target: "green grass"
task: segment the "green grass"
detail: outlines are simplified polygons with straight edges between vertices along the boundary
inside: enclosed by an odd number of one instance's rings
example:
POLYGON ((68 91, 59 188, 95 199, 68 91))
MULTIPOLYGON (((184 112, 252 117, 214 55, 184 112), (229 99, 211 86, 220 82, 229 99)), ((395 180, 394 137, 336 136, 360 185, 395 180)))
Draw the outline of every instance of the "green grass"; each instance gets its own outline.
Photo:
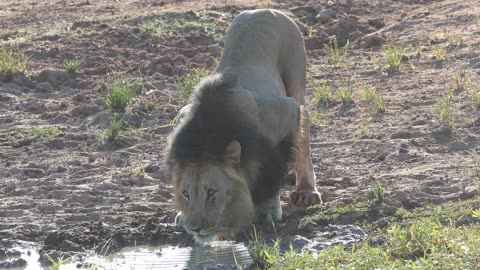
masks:
POLYGON ((108 105, 112 112, 125 112, 126 107, 128 106, 135 95, 135 92, 133 87, 130 83, 117 79, 113 82, 110 91, 105 101, 107 105, 108 105))
POLYGON ((468 72, 464 71, 460 72, 460 73, 452 75, 452 82, 454 90, 460 92, 464 91, 468 91, 470 89, 471 81, 471 74, 468 72))
POLYGON ((377 89, 371 86, 367 86, 362 89, 361 94, 362 98, 368 103, 369 107, 372 111, 376 113, 385 112, 385 103, 383 98, 377 90, 377 89))
POLYGON ((478 87, 475 89, 471 89, 468 91, 468 95, 470 99, 474 106, 479 107, 480 107, 480 88, 478 87))
POLYGON ((367 120, 363 119, 359 122, 358 127, 360 132, 360 136, 363 138, 367 138, 370 134, 369 124, 367 120))
POLYGON ((30 62, 30 58, 20 52, 17 48, 2 46, 0 46, 0 80, 8 81, 16 74, 21 72, 25 72, 30 62))
POLYGON ((445 31, 444 34, 445 39, 447 40, 447 44, 448 48, 454 49, 454 50, 465 46, 465 40, 463 35, 461 34, 455 34, 449 31, 445 31))
POLYGON ((220 29, 216 23, 205 20, 200 19, 195 21, 189 21, 183 18, 177 18, 173 19, 165 18, 156 18, 154 19, 147 19, 138 25, 139 29, 143 31, 152 31, 158 35, 164 35, 169 36, 175 34, 184 29, 187 30, 197 30, 202 32, 207 35, 219 40, 223 39, 225 32, 224 30, 220 29))
POLYGON ((15 147, 19 147, 29 145, 33 142, 37 140, 49 140, 64 133, 56 128, 44 127, 41 128, 21 129, 17 130, 13 130, 6 133, 0 134, 0 146, 3 145, 15 147))
POLYGON ((321 80, 320 82, 314 81, 311 83, 313 88, 313 93, 315 101, 318 103, 324 104, 326 107, 331 102, 332 92, 331 88, 327 85, 327 81, 325 80, 321 80))
POLYGON ((61 256, 56 260, 51 257, 47 254, 46 253, 44 254, 48 257, 47 258, 51 264, 52 265, 48 267, 48 270, 59 270, 65 264, 69 263, 75 256, 72 256, 68 258, 65 258, 64 255, 61 256))
POLYGON ((338 42, 335 36, 334 37, 329 39, 329 43, 328 46, 326 45, 327 60, 328 64, 333 66, 336 67, 340 65, 340 64, 344 62, 348 52, 349 46, 349 41, 347 41, 347 43, 344 47, 340 49, 338 46, 338 42))
POLYGON ((385 47, 385 55, 388 68, 389 71, 392 72, 400 71, 400 70, 402 63, 402 58, 406 55, 407 51, 407 47, 402 45, 390 45, 385 47))
POLYGON ((453 91, 447 91, 444 95, 438 98, 436 103, 435 114, 434 114, 439 123, 444 126, 449 128, 453 127, 455 119, 456 109, 456 107, 453 98, 453 91))
POLYGON ((197 84, 201 81, 200 80, 208 75, 208 71, 204 68, 194 69, 193 73, 189 74, 184 77, 179 81, 176 84, 177 94, 180 99, 184 102, 186 102, 189 98, 197 84))
POLYGON ((352 86, 347 86, 349 87, 343 87, 339 88, 337 95, 341 102, 345 105, 346 105, 350 104, 353 100, 353 96, 354 90, 352 86))
POLYGON ((109 141, 113 141, 118 137, 123 126, 123 119, 121 119, 121 117, 115 114, 111 117, 109 124, 105 129, 104 131, 104 135, 108 142, 109 141))
POLYGON ((445 47, 440 45, 436 45, 438 46, 434 46, 433 49, 434 56, 436 60, 442 61, 446 60, 447 56, 447 53, 445 47))
MULTIPOLYGON (((268 256, 253 256, 255 260, 267 258, 269 269, 362 269, 366 270, 373 269, 429 269, 434 270, 477 269, 480 264, 480 227, 478 221, 469 225, 458 226, 453 223, 445 223, 436 216, 437 209, 443 208, 439 206, 434 208, 422 209, 421 214, 411 214, 410 217, 405 217, 391 224, 385 229, 372 232, 369 236, 382 240, 381 244, 374 246, 365 241, 349 248, 337 245, 321 250, 316 254, 307 251, 299 252, 292 249, 282 253, 279 249, 279 245, 265 245, 261 238, 257 240, 256 254, 268 254, 268 256)), ((444 205, 453 213, 457 212, 454 204, 444 205)), ((477 210, 470 210, 467 214, 473 217, 480 214, 477 210)))
POLYGON ((473 182, 478 192, 479 191, 480 193, 480 155, 478 154, 474 151, 470 151, 470 154, 473 162, 474 168, 474 175, 473 182))
POLYGON ((273 245, 268 244, 264 239, 261 234, 261 232, 257 232, 256 228, 254 225, 252 234, 250 237, 250 242, 249 251, 257 266, 261 268, 271 267, 275 262, 275 258, 280 257, 280 247, 279 245, 280 241, 279 239, 274 242, 273 241, 273 245))
POLYGON ((311 127, 316 126, 317 126, 325 119, 325 115, 320 111, 315 109, 309 112, 310 124, 311 127))
POLYGON ((368 220, 370 214, 374 214, 370 210, 371 205, 367 202, 357 202, 349 204, 333 204, 325 208, 321 208, 312 215, 306 218, 320 225, 334 224, 339 223, 344 223, 345 218, 350 216, 355 215, 358 223, 360 223, 368 220))
POLYGON ((67 71, 73 73, 77 71, 83 64, 84 61, 82 60, 69 59, 65 59, 63 62, 63 68, 67 71))
POLYGON ((370 176, 369 179, 371 187, 372 194, 373 194, 375 199, 378 203, 382 203, 384 199, 385 193, 385 187, 383 182, 382 181, 373 179, 374 178, 370 176))

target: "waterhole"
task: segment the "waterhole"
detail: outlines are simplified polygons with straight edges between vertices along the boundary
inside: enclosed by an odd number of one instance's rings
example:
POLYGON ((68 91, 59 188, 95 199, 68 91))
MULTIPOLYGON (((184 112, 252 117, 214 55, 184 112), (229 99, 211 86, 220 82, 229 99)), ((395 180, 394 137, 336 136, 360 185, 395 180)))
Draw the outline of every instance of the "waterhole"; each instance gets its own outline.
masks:
MULTIPOLYGON (((146 246, 126 247, 116 253, 105 257, 92 254, 86 256, 85 260, 81 262, 73 260, 61 265, 59 270, 76 269, 130 269, 134 270, 159 269, 179 270, 184 269, 231 269, 231 266, 240 266, 245 268, 254 263, 247 249, 243 244, 232 242, 223 242, 214 242, 207 246, 185 247, 163 246, 146 246)), ((22 247, 15 247, 14 249, 20 252, 20 255, 12 256, 8 260, 12 261, 19 258, 23 259, 27 262, 26 266, 21 267, 9 268, 7 269, 25 269, 29 270, 46 269, 50 267, 42 267, 38 260, 40 256, 37 249, 30 249, 22 247)))

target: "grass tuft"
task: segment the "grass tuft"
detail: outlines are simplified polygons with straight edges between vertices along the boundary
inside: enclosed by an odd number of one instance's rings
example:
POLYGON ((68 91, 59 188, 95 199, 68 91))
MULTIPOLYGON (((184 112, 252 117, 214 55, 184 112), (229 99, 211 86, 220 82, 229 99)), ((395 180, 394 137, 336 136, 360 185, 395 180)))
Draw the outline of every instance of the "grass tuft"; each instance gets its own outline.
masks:
POLYGON ((268 245, 265 241, 261 234, 261 232, 257 232, 256 228, 254 225, 252 234, 250 237, 250 242, 251 242, 249 250, 250 253, 257 266, 258 266, 262 269, 272 266, 280 255, 280 240, 278 239, 272 243, 274 245, 268 245))
POLYGON ((447 40, 447 44, 448 48, 450 48, 454 50, 465 46, 465 40, 463 35, 461 34, 455 34, 449 31, 445 31, 444 34, 445 39, 447 40))
POLYGON ((66 59, 63 62, 63 68, 67 71, 73 73, 77 71, 83 64, 84 60, 66 59))
POLYGON ((177 94, 182 101, 185 102, 188 100, 194 89, 196 85, 200 82, 202 78, 206 77, 208 75, 208 71, 207 70, 203 68, 198 68, 200 69, 195 69, 193 73, 189 74, 176 83, 177 94))
POLYGON ((325 115, 320 111, 315 109, 309 112, 310 124, 311 127, 316 126, 317 126, 325 119, 325 115))
POLYGON ((435 116, 441 125, 442 125, 449 128, 453 127, 455 119, 455 116, 456 110, 453 98, 453 91, 447 91, 444 95, 437 99, 437 101, 435 111, 435 116))
POLYGON ((369 123, 366 119, 361 119, 358 125, 358 127, 360 132, 360 136, 363 138, 367 138, 370 134, 369 123))
POLYGON ((480 191, 480 155, 475 152, 476 151, 471 151, 470 154, 473 162, 474 168, 474 180, 473 178, 474 185, 479 193, 480 191))
POLYGON ((19 52, 18 48, 8 47, 4 46, 0 46, 0 80, 8 81, 16 74, 21 72, 25 72, 30 62, 30 58, 23 54, 19 52))
POLYGON ((389 71, 392 72, 400 71, 401 66, 403 57, 406 55, 407 51, 407 47, 405 46, 400 45, 396 46, 395 45, 385 46, 386 63, 387 62, 389 71))
POLYGON ((75 255, 72 256, 68 258, 65 258, 64 255, 60 256, 57 260, 53 259, 52 257, 45 253, 46 256, 49 261, 52 265, 47 269, 50 270, 57 270, 61 269, 63 265, 70 262, 75 256, 75 255))
POLYGON ((327 80, 321 80, 320 83, 316 81, 312 81, 313 92, 314 98, 317 103, 321 103, 325 105, 326 107, 331 101, 332 92, 331 87, 327 86, 327 80))
POLYGON ((40 140, 44 141, 52 139, 57 136, 63 135, 62 131, 55 128, 47 127, 39 127, 41 128, 22 129, 16 130, 12 130, 6 133, 0 134, 0 146, 5 146, 20 147, 28 145, 35 141, 40 140))
POLYGON ((443 61, 446 60, 447 56, 447 53, 445 47, 440 45, 438 45, 433 47, 434 58, 439 61, 443 61))
POLYGON ((375 199, 378 203, 382 203, 384 199, 385 191, 385 187, 383 182, 379 180, 375 180, 374 178, 370 176, 369 179, 370 184, 371 186, 371 190, 375 198, 375 199))
POLYGON ((329 42, 328 47, 326 44, 326 48, 327 58, 328 64, 336 67, 340 65, 340 64, 344 62, 348 52, 349 46, 349 41, 347 41, 347 43, 341 50, 338 46, 338 43, 335 35, 333 37, 329 39, 329 42))
POLYGON ((106 104, 108 105, 112 112, 125 112, 126 107, 127 107, 133 98, 135 93, 133 87, 130 83, 122 81, 118 79, 113 82, 109 95, 106 98, 106 104))
POLYGON ((383 112, 385 112, 385 103, 383 98, 377 90, 377 89, 371 86, 366 86, 368 87, 363 88, 361 92, 361 95, 364 100, 366 100, 371 110, 376 113, 383 112))
POLYGON ((118 137, 123 126, 123 119, 122 119, 116 114, 114 114, 110 119, 109 125, 105 128, 104 133, 104 135, 108 142, 109 141, 113 141, 118 137))
POLYGON ((471 77, 470 73, 467 72, 463 70, 463 71, 457 74, 452 75, 452 81, 454 89, 454 90, 460 92, 464 91, 468 91, 470 87, 471 81, 471 77))
POLYGON ((470 89, 468 92, 468 96, 469 94, 470 99, 474 106, 479 107, 480 107, 480 88, 476 88, 478 89, 470 89))
POLYGON ((353 100, 353 93, 354 91, 352 86, 347 86, 349 87, 341 87, 338 91, 337 96, 338 94, 338 97, 343 104, 346 105, 350 104, 353 100))

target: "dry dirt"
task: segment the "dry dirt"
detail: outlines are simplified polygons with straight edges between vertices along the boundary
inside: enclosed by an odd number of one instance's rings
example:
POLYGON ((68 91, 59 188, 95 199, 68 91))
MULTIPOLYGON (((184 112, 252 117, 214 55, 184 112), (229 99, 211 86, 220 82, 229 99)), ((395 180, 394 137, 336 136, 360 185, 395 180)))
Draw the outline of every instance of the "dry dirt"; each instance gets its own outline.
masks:
MULTIPOLYGON (((372 200, 370 179, 380 179, 386 186, 386 215, 401 207, 410 208, 467 199, 479 194, 475 189, 473 163, 468 151, 475 150, 480 146, 480 129, 479 112, 469 97, 469 92, 480 89, 477 85, 480 72, 480 7, 476 0, 377 0, 356 0, 350 5, 344 1, 180 1, 139 0, 117 1, 47 1, 3 0, 0 10, 0 41, 5 45, 16 43, 21 51, 32 59, 25 74, 16 74, 10 82, 0 82, 0 237, 6 246, 12 239, 38 242, 45 251, 83 252, 112 238, 111 250, 136 242, 192 245, 190 237, 171 224, 174 216, 170 179, 162 165, 162 157, 172 121, 182 104, 177 97, 175 83, 198 68, 213 69, 221 54, 223 36, 231 20, 242 10, 270 6, 288 12, 302 25, 308 54, 308 102, 310 110, 321 110, 321 119, 312 129, 312 154, 318 182, 326 208, 333 204, 372 200), (105 143, 101 137, 111 115, 104 100, 114 76, 126 78, 141 89, 124 116, 128 127, 115 142, 105 143), (454 128, 447 129, 435 117, 436 100, 453 86, 452 75, 465 73, 469 90, 457 89, 454 94, 455 112, 454 128), (336 35, 341 46, 351 40, 346 60, 338 67, 328 66, 325 46, 330 35, 336 35), (408 48, 400 71, 388 72, 383 45, 404 44, 408 48), (385 113, 371 113, 361 95, 362 84, 376 87, 385 98, 385 113), (333 90, 334 100, 325 111, 314 100, 312 82, 324 79, 333 90), (347 85, 354 87, 353 103, 343 106, 336 96, 338 89, 347 85), (75 74, 62 70, 63 59, 84 58, 84 64, 75 74), (446 60, 435 59, 435 48, 445 48, 446 60)), ((307 213, 286 205, 285 223, 278 226, 287 235, 299 234, 299 221, 307 213)), ((285 187, 285 199, 290 188, 285 187)))

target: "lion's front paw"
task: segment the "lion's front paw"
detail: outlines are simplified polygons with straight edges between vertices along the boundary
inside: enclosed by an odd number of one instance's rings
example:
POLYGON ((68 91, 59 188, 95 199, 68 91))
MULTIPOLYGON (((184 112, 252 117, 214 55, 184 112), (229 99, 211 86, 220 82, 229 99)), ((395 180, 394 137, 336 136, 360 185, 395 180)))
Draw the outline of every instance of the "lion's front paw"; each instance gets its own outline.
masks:
POLYGON ((183 225, 182 216, 182 212, 178 212, 175 218, 175 224, 178 226, 182 227, 183 225))
POLYGON ((305 191, 296 191, 296 190, 291 193, 290 198, 291 200, 295 205, 307 207, 310 206, 317 204, 322 204, 321 194, 317 191, 303 190, 305 191))
POLYGON ((265 208, 257 210, 257 221, 261 223, 272 224, 270 223, 279 222, 282 220, 282 211, 281 207, 276 207, 272 208, 265 208))

